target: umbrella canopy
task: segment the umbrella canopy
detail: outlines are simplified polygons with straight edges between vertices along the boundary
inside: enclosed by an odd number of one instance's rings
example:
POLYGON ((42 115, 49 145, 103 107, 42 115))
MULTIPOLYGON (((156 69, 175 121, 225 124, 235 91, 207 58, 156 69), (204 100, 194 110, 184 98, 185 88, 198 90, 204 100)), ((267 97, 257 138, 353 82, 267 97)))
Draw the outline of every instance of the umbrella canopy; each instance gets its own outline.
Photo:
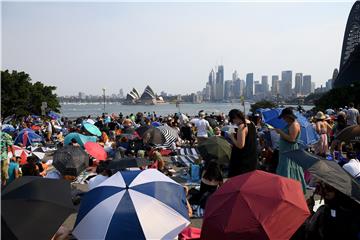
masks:
POLYGON ((92 119, 88 119, 84 121, 91 124, 93 124, 97 123, 92 119))
POLYGON ((253 171, 229 179, 214 193, 207 200, 204 219, 202 227, 201 238, 210 240, 215 239, 289 239, 307 218, 310 214, 304 197, 300 183, 297 181, 261 171, 253 171))
POLYGON ((347 127, 340 132, 337 136, 336 139, 340 141, 347 142, 349 143, 352 142, 360 141, 360 125, 355 125, 347 127))
POLYGON ((3 124, 1 128, 1 131, 8 133, 12 133, 16 131, 16 129, 12 126, 14 125, 8 124, 3 124))
POLYGON ((87 239, 173 239, 190 223, 187 209, 185 192, 182 186, 153 168, 142 171, 128 171, 118 172, 87 193, 81 202, 74 229, 72 233, 78 240, 87 239))
MULTIPOLYGON (((316 132, 314 127, 313 126, 300 112, 294 111, 295 116, 296 116, 301 128, 299 143, 305 145, 305 146, 310 145, 317 143, 319 139, 319 135, 316 132)), ((281 108, 277 108, 273 109, 261 109, 260 112, 262 113, 263 121, 268 124, 276 128, 280 128, 281 129, 286 128, 287 124, 283 119, 279 119, 278 117, 283 109, 281 108)))
POLYGON ((148 143, 157 144, 162 144, 166 141, 165 140, 164 136, 163 136, 161 131, 157 128, 150 128, 144 133, 142 137, 144 142, 148 143))
POLYGON ((151 162, 144 158, 120 158, 122 159, 117 159, 110 161, 109 166, 108 164, 109 169, 116 170, 123 170, 127 168, 139 167, 143 167, 147 166, 151 164, 151 162))
POLYGON ((83 125, 84 129, 91 134, 99 137, 101 136, 101 132, 98 127, 93 124, 86 122, 84 122, 83 125))
POLYGON ((97 138, 94 136, 88 136, 78 133, 73 132, 66 135, 64 139, 64 145, 66 145, 70 144, 72 139, 75 139, 80 146, 84 147, 84 144, 87 142, 96 142, 97 138))
POLYGON ((106 160, 107 158, 107 154, 104 148, 99 144, 95 142, 86 142, 84 146, 86 151, 93 157, 97 159, 98 160, 106 160))
POLYGON ((59 179, 51 179, 36 177, 25 176, 15 180, 1 192, 1 210, 2 224, 6 223, 6 229, 2 228, 2 239, 14 239, 8 236, 12 235, 20 240, 24 239, 29 240, 36 239, 51 239, 61 225, 65 220, 74 210, 71 199, 70 186, 70 182, 59 179), (42 231, 36 231, 40 226, 42 231))
POLYGON ((199 144, 197 148, 199 152, 203 159, 209 161, 214 159, 215 160, 219 163, 225 165, 229 163, 231 155, 231 145, 222 137, 214 136, 207 139, 203 142, 199 144))
POLYGON ((160 122, 152 122, 151 125, 155 127, 158 127, 162 125, 160 122))
POLYGON ((48 114, 49 117, 53 119, 57 119, 56 120, 61 118, 60 115, 52 111, 51 110, 48 114))
POLYGON ((171 147, 172 143, 176 142, 177 141, 179 137, 177 131, 174 129, 168 126, 160 126, 156 129, 159 129, 165 141, 161 144, 164 145, 166 147, 171 147))
POLYGON ((45 157, 46 154, 43 148, 41 147, 31 147, 31 154, 36 156, 37 157, 41 160, 45 157))
POLYGON ((63 175, 77 176, 84 170, 89 166, 89 158, 87 153, 79 147, 68 145, 61 148, 60 148, 56 151, 55 152, 53 156, 53 163, 52 165, 63 175))
POLYGON ((334 161, 325 160, 318 156, 303 150, 292 150, 294 151, 285 152, 284 155, 291 159, 291 160, 295 162, 305 170, 309 171, 312 175, 324 182, 333 187, 339 191, 355 200, 356 202, 360 203, 360 184, 342 168, 334 161))
POLYGON ((39 143, 43 142, 43 138, 37 134, 32 130, 28 128, 24 128, 26 129, 21 130, 15 140, 14 143, 18 145, 18 144, 22 144, 24 146, 29 146, 33 144, 34 143, 39 143))
POLYGON ((22 147, 15 145, 11 146, 13 147, 15 157, 19 157, 21 158, 20 163, 22 165, 26 164, 27 162, 27 158, 30 154, 30 151, 29 151, 22 147))
POLYGON ((143 126, 142 126, 136 129, 136 131, 140 137, 143 137, 146 131, 152 128, 154 128, 153 126, 145 125, 143 126))

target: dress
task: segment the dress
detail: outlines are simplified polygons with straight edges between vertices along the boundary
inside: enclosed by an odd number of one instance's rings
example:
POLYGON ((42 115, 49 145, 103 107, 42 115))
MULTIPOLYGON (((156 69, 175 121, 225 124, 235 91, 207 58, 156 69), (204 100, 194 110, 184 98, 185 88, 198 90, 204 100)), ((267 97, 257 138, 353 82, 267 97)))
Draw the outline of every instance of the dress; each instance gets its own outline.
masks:
POLYGON ((256 134, 256 130, 255 125, 251 122, 252 123, 247 123, 248 131, 247 135, 245 139, 245 143, 244 148, 240 149, 233 144, 231 155, 229 167, 229 172, 228 177, 232 177, 248 172, 256 170, 258 161, 257 157, 256 134))
MULTIPOLYGON (((301 167, 289 158, 286 158, 283 154, 284 152, 299 149, 298 142, 299 136, 300 138, 300 132, 296 138, 296 142, 294 143, 289 142, 282 138, 280 138, 279 145, 279 161, 276 172, 278 175, 290 178, 297 180, 302 184, 303 192, 306 193, 306 183, 304 177, 304 173, 302 167, 301 167)), ((288 125, 284 130, 284 132, 288 134, 289 132, 288 125)))

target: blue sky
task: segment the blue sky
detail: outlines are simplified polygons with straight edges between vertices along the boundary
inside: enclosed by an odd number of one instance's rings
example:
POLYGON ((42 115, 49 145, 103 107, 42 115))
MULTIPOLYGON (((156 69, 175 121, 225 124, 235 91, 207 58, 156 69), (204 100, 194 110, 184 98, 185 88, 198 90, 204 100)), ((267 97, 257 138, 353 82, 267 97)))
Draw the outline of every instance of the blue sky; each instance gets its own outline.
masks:
POLYGON ((317 87, 331 77, 333 69, 339 65, 343 34, 352 2, 283 3, 252 3, 248 2, 236 3, 114 3, 32 2, 8 2, 2 4, 2 69, 12 69, 29 72, 33 80, 57 86, 58 95, 71 95, 81 91, 91 94, 100 94, 103 87, 107 88, 109 93, 117 93, 121 87, 126 92, 135 86, 141 92, 148 83, 156 92, 165 91, 171 93, 191 93, 202 89, 206 83, 209 71, 221 62, 225 68, 225 78, 230 80, 233 70, 237 70, 242 79, 249 72, 254 72, 256 80, 260 80, 262 75, 280 74, 283 69, 312 75, 317 87))

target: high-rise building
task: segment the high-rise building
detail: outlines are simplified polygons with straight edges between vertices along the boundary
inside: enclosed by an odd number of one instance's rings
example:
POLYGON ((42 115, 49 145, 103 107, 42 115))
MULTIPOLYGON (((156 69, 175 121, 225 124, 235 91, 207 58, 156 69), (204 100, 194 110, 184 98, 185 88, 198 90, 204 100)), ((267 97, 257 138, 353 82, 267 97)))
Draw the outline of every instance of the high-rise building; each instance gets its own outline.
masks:
POLYGON ((276 95, 279 94, 279 76, 277 75, 273 75, 272 78, 272 82, 271 91, 272 95, 276 95))
POLYGON ((224 86, 224 95, 225 99, 232 99, 234 97, 233 90, 233 81, 231 80, 226 80, 224 86))
POLYGON ((288 70, 289 71, 282 71, 282 78, 280 84, 280 95, 287 97, 291 96, 292 92, 292 71, 288 70))
POLYGON ((203 91, 203 97, 204 95, 203 99, 206 101, 210 101, 211 99, 211 86, 209 82, 205 84, 207 85, 206 86, 203 91))
POLYGON ((310 93, 314 93, 316 85, 315 86, 315 82, 311 82, 311 88, 310 93))
POLYGON ((224 68, 221 64, 218 68, 216 75, 216 99, 214 100, 221 101, 224 99, 224 68))
POLYGON ((326 82, 326 91, 330 91, 332 88, 333 83, 333 79, 332 78, 330 79, 326 82))
POLYGON ((239 78, 234 81, 233 82, 233 92, 234 96, 232 97, 236 98, 240 98, 241 94, 241 81, 239 78))
POLYGON ((215 100, 216 96, 216 90, 215 73, 213 69, 212 69, 209 74, 208 80, 210 91, 210 100, 213 101, 215 100))
POLYGON ((264 91, 263 90, 263 86, 259 81, 255 81, 254 84, 255 92, 255 96, 263 95, 264 91))
POLYGON ((304 75, 303 78, 303 82, 302 93, 303 95, 307 95, 311 93, 312 88, 311 75, 304 75))
POLYGON ((119 98, 122 99, 124 98, 124 93, 122 87, 119 91, 119 98))
POLYGON ((85 99, 86 95, 84 92, 79 92, 78 94, 78 98, 81 99, 85 99))
POLYGON ((269 91, 269 89, 268 76, 264 76, 266 75, 262 76, 261 81, 262 89, 264 94, 267 94, 269 91))
POLYGON ((235 70, 232 75, 232 81, 236 81, 238 78, 238 74, 236 70, 235 70))
POLYGON ((245 95, 246 99, 251 99, 253 98, 254 90, 254 86, 253 73, 248 73, 246 76, 246 88, 245 95))
POLYGON ((240 79, 240 96, 244 96, 245 94, 245 81, 242 79, 240 79))
POLYGON ((296 95, 298 95, 302 94, 303 77, 303 74, 301 73, 296 73, 295 76, 295 86, 294 90, 296 95))

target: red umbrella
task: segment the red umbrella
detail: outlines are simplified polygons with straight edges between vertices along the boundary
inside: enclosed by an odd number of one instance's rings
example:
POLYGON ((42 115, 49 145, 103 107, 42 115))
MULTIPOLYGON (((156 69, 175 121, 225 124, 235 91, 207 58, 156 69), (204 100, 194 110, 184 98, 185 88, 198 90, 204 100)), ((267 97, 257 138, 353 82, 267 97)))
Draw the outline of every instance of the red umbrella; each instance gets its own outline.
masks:
POLYGON ((209 198, 206 205, 204 220, 202 227, 201 238, 209 240, 216 239, 289 239, 303 223, 310 214, 302 191, 301 184, 297 181, 261 171, 254 171, 231 178, 214 193, 209 198))
POLYGON ((20 164, 23 165, 27 163, 27 158, 30 154, 30 151, 29 151, 22 147, 16 145, 12 145, 15 157, 21 157, 20 164))
POLYGON ((107 154, 106 152, 102 146, 95 142, 86 142, 84 146, 86 150, 90 155, 98 160, 106 160, 107 158, 107 154))

